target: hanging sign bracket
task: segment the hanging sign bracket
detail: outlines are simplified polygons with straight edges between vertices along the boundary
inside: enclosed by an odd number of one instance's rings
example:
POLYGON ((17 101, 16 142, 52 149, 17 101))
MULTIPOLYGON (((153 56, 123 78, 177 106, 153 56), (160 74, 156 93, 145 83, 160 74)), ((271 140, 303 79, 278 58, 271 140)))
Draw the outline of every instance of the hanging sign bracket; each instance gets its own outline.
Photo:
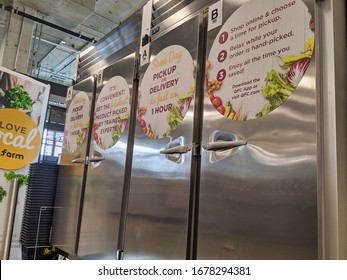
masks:
POLYGON ((149 54, 151 37, 150 38, 151 32, 152 8, 152 0, 150 0, 145 4, 143 8, 142 19, 141 40, 140 45, 140 66, 142 66, 149 62, 150 58, 149 54))

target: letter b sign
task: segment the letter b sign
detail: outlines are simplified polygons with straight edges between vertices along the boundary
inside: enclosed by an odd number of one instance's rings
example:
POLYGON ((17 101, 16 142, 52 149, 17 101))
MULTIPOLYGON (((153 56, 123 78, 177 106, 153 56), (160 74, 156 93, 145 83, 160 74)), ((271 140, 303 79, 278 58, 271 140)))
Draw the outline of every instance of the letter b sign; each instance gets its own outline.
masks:
POLYGON ((222 11, 223 7, 222 5, 223 1, 219 1, 209 7, 209 12, 208 26, 208 30, 212 30, 212 29, 221 25, 222 25, 222 11))
POLYGON ((215 22, 217 20, 218 16, 218 9, 215 9, 211 11, 211 18, 212 22, 215 22))

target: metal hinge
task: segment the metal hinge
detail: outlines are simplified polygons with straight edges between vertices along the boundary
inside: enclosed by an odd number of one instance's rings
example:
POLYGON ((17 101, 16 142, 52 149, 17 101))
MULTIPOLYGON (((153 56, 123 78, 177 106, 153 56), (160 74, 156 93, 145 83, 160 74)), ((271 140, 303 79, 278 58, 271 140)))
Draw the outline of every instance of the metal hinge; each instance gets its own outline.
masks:
POLYGON ((201 144, 196 142, 194 143, 192 143, 192 147, 191 152, 192 150, 192 156, 201 156, 201 144))

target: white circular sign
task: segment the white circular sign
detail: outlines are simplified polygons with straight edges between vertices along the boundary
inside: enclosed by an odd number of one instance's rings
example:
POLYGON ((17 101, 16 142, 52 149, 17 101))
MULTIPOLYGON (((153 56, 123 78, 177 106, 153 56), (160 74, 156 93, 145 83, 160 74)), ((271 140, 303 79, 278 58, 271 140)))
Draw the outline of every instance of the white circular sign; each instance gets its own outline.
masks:
POLYGON ((207 63, 207 92, 213 105, 217 111, 229 119, 238 120, 248 120, 264 116, 282 104, 296 88, 309 65, 313 50, 314 42, 314 26, 312 18, 305 4, 299 0, 294 1, 282 0, 267 1, 252 0, 243 5, 233 13, 221 28, 212 46, 207 63))
POLYGON ((66 116, 66 120, 64 132, 64 148, 68 151, 72 153, 78 151, 82 144, 87 134, 89 124, 89 120, 90 106, 88 95, 84 92, 81 91, 75 95, 71 102, 68 110, 66 116))
POLYGON ((100 93, 95 106, 93 129, 93 139, 100 148, 105 150, 113 147, 118 142, 126 127, 128 122, 130 111, 130 90, 127 82, 122 76, 115 76, 106 83, 100 93))
POLYGON ((158 53, 150 64, 141 81, 140 92, 138 106, 138 120, 144 132, 148 137, 156 139, 166 137, 180 125, 184 118, 189 108, 195 89, 195 72, 193 60, 188 50, 181 46, 177 45, 171 45, 158 53))

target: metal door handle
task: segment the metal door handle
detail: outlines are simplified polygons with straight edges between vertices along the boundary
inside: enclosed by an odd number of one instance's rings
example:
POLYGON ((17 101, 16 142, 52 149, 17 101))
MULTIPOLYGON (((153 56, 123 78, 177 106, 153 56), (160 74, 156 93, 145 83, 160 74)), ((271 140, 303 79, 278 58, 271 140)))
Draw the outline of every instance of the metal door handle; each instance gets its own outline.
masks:
POLYGON ((100 157, 94 156, 96 157, 90 157, 88 160, 88 162, 95 162, 93 163, 99 162, 105 160, 105 157, 100 157))
POLYGON ((84 158, 78 158, 74 159, 70 162, 75 163, 84 163, 85 159, 84 161, 84 158))
POLYGON ((160 154, 184 154, 188 152, 189 150, 190 152, 190 147, 186 146, 177 146, 169 148, 168 148, 160 151, 160 154))
POLYGON ((210 142, 203 146, 204 149, 208 151, 213 151, 225 149, 229 149, 245 145, 247 144, 247 142, 243 140, 237 140, 235 141, 222 141, 210 142))

